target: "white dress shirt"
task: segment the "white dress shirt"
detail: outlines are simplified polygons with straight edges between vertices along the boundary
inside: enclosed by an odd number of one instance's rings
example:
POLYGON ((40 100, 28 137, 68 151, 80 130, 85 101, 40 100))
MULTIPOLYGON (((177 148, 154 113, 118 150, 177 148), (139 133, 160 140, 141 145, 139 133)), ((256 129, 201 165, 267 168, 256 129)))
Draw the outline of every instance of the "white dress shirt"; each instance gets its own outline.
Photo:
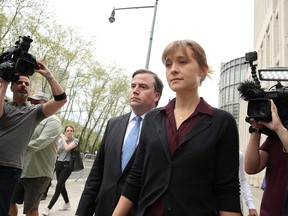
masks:
POLYGON ((242 152, 240 150, 239 152, 239 172, 240 190, 241 195, 240 199, 242 212, 243 214, 243 198, 244 198, 246 206, 249 208, 247 209, 256 209, 255 205, 251 191, 250 186, 246 178, 246 173, 245 173, 243 164, 244 162, 244 157, 242 152))

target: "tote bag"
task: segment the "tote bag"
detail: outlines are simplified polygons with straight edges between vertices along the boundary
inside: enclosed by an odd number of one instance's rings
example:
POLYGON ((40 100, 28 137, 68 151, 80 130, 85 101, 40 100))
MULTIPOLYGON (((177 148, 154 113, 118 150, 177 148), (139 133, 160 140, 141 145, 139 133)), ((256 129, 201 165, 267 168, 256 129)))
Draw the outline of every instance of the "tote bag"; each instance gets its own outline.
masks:
POLYGON ((71 151, 70 168, 69 166, 70 170, 70 171, 74 172, 75 171, 79 171, 83 169, 84 169, 83 161, 79 150, 79 147, 78 146, 71 150, 71 151))

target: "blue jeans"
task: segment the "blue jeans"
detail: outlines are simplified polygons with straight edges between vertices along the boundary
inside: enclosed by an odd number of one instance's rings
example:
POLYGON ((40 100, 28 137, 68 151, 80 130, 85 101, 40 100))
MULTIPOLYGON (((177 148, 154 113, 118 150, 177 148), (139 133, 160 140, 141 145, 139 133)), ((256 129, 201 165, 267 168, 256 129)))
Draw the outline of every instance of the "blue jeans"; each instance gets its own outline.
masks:
POLYGON ((0 215, 3 216, 8 216, 9 214, 10 203, 13 192, 16 185, 21 175, 22 170, 20 169, 9 167, 0 166, 0 215))

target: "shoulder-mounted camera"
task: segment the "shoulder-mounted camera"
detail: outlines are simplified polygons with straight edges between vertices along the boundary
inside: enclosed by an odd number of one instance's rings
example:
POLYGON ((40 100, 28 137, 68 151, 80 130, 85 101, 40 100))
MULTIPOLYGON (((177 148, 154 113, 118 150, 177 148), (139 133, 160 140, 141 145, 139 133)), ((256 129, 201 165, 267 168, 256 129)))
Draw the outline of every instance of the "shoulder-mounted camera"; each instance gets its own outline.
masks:
MULTIPOLYGON (((257 52, 253 51, 245 54, 245 59, 250 65, 251 73, 253 80, 247 80, 243 82, 238 86, 238 90, 242 99, 248 101, 248 105, 246 121, 249 122, 252 118, 258 121, 264 121, 268 122, 272 120, 271 111, 271 107, 270 100, 274 100, 273 101, 278 109, 278 114, 284 127, 288 128, 288 87, 281 84, 281 81, 288 81, 288 68, 284 67, 276 67, 258 70, 258 75, 257 77, 256 66, 253 62, 257 60, 257 52), (268 90, 261 87, 259 79, 265 81, 276 81, 277 83, 273 86, 271 86, 268 90)), ((264 126, 260 132, 264 134, 269 135, 274 132, 264 126)))
POLYGON ((19 76, 23 75, 26 76, 32 76, 34 72, 34 69, 39 69, 39 66, 34 56, 28 53, 28 51, 33 40, 28 36, 20 36, 18 41, 15 42, 15 45, 0 55, 0 77, 8 81, 12 82, 16 82, 19 80, 19 76))

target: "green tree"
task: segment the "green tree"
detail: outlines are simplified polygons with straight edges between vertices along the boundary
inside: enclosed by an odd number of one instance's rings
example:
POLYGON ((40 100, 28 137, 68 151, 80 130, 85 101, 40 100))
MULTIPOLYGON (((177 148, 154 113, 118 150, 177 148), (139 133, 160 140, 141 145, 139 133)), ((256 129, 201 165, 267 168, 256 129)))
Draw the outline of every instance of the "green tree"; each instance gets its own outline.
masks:
MULTIPOLYGON (((15 43, 19 36, 25 36, 29 35, 33 40, 29 52, 36 56, 37 60, 41 61, 47 65, 65 90, 68 97, 68 102, 61 110, 58 114, 64 125, 69 124, 74 124, 78 133, 76 134, 80 140, 82 149, 87 150, 94 151, 98 148, 107 120, 115 115, 119 115, 128 110, 129 106, 127 100, 129 85, 129 79, 123 70, 114 65, 106 66, 101 65, 94 56, 96 46, 93 41, 84 40, 82 36, 72 27, 67 27, 57 23, 52 12, 48 10, 49 6, 49 0, 0 0, 0 47, 4 50, 15 45, 15 43)), ((42 91, 51 95, 50 88, 45 78, 36 73, 31 78, 33 85, 32 93, 38 91, 42 91)))

